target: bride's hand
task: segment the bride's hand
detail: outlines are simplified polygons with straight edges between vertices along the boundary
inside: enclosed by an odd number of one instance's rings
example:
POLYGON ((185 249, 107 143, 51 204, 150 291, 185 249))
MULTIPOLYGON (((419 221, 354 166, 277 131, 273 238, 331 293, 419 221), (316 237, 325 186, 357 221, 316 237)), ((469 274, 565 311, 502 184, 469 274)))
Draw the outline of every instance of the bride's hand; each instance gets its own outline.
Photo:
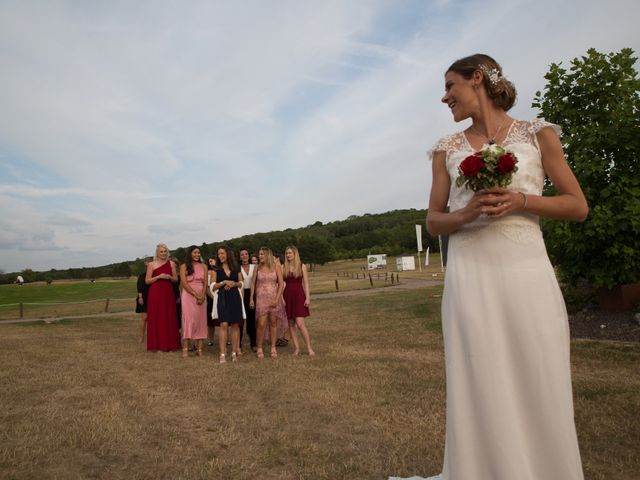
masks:
POLYGON ((463 209, 458 212, 462 213, 464 219, 464 223, 468 223, 472 222, 477 219, 480 215, 484 213, 484 209, 486 204, 485 199, 486 194, 485 191, 480 191, 475 193, 467 205, 463 209))
POLYGON ((505 188, 496 187, 490 189, 479 191, 482 195, 480 201, 483 205, 481 208, 482 213, 486 214, 491 219, 499 218, 511 212, 523 209, 525 201, 525 197, 522 193, 513 191, 505 188))

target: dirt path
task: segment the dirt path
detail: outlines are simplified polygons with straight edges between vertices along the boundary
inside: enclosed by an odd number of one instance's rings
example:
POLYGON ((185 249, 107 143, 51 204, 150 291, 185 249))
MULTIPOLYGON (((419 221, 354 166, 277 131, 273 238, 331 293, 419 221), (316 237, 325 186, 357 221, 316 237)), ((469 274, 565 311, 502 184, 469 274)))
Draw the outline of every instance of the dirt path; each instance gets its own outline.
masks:
POLYGON ((410 279, 403 280, 402 283, 394 285, 389 285, 382 287, 371 288, 359 290, 353 290, 341 292, 332 292, 319 294, 315 294, 311 297, 315 299, 334 298, 348 296, 352 296, 373 295, 384 289, 414 289, 427 288, 442 285, 444 281, 440 280, 434 280, 416 279, 408 278, 410 279))
MULTIPOLYGON (((313 295, 313 299, 319 299, 358 296, 373 295, 384 289, 388 290, 401 289, 414 289, 427 288, 442 285, 443 280, 429 280, 408 278, 404 280, 399 284, 366 289, 323 293, 313 295)), ((105 318, 119 316, 129 316, 133 317, 137 314, 126 311, 120 312, 61 316, 41 318, 23 318, 0 320, 0 324, 28 323, 33 322, 41 322, 49 323, 65 319, 98 318, 105 318)))

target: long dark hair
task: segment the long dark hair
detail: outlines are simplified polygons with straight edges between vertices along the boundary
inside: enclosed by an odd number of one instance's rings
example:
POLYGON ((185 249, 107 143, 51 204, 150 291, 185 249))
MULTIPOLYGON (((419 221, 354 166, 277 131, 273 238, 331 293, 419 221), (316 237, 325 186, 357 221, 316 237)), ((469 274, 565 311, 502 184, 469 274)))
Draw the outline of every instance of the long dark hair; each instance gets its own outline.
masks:
POLYGON ((226 260, 228 267, 229 265, 230 272, 234 272, 234 271, 238 270, 238 264, 236 258, 233 253, 233 252, 229 247, 225 245, 220 245, 216 250, 216 254, 217 268, 221 269, 223 268, 222 263, 219 259, 217 252, 221 249, 225 250, 226 256, 226 260))
MULTIPOLYGON (((188 247, 184 264, 186 265, 186 271, 187 275, 193 275, 194 271, 192 256, 192 252, 197 249, 200 250, 200 247, 195 245, 191 245, 193 246, 188 247)), ((201 257, 201 262, 202 260, 202 255, 201 257)))

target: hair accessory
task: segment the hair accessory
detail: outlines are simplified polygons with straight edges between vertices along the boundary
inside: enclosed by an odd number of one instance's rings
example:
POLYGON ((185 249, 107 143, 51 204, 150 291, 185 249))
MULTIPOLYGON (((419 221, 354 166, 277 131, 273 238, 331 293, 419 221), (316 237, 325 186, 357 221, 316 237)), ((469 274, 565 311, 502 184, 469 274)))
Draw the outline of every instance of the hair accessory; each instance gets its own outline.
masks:
POLYGON ((495 86, 503 78, 500 73, 498 69, 494 68, 490 68, 484 64, 480 64, 478 68, 483 71, 483 72, 488 79, 491 85, 495 86))

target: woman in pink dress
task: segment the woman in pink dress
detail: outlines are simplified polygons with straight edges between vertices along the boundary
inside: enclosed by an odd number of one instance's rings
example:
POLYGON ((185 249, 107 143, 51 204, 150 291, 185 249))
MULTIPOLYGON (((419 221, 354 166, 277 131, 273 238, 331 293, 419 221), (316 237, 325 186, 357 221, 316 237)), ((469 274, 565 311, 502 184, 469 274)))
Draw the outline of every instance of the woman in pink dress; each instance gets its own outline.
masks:
POLYGON ((271 250, 266 247, 261 247, 259 251, 259 264, 252 283, 250 293, 251 297, 250 302, 250 308, 255 308, 257 321, 257 355, 259 359, 264 357, 262 345, 267 321, 269 321, 271 350, 271 357, 277 357, 276 343, 277 335, 277 325, 278 309, 282 300, 282 294, 284 287, 281 267, 275 263, 271 250))
POLYGON ((153 262, 148 264, 145 280, 149 287, 147 309, 147 350, 153 350, 170 351, 179 349, 180 343, 175 299, 172 282, 178 282, 178 277, 175 264, 169 260, 169 248, 163 243, 157 245, 153 262))
POLYGON ((201 255, 200 248, 194 245, 188 248, 185 262, 180 268, 182 319, 182 354, 184 358, 188 357, 188 353, 190 340, 196 340, 196 356, 202 356, 204 339, 207 338, 206 299, 206 290, 207 268, 201 261, 201 255))
POLYGON ((286 313, 288 320, 292 339, 294 344, 294 355, 299 355, 299 345, 296 332, 296 328, 300 331, 306 346, 308 354, 311 356, 316 355, 311 347, 310 337, 305 324, 304 318, 309 316, 310 294, 307 269, 305 264, 301 262, 298 250, 295 246, 288 246, 285 251, 285 260, 283 270, 283 276, 286 283, 286 287, 284 291, 284 297, 286 313))

